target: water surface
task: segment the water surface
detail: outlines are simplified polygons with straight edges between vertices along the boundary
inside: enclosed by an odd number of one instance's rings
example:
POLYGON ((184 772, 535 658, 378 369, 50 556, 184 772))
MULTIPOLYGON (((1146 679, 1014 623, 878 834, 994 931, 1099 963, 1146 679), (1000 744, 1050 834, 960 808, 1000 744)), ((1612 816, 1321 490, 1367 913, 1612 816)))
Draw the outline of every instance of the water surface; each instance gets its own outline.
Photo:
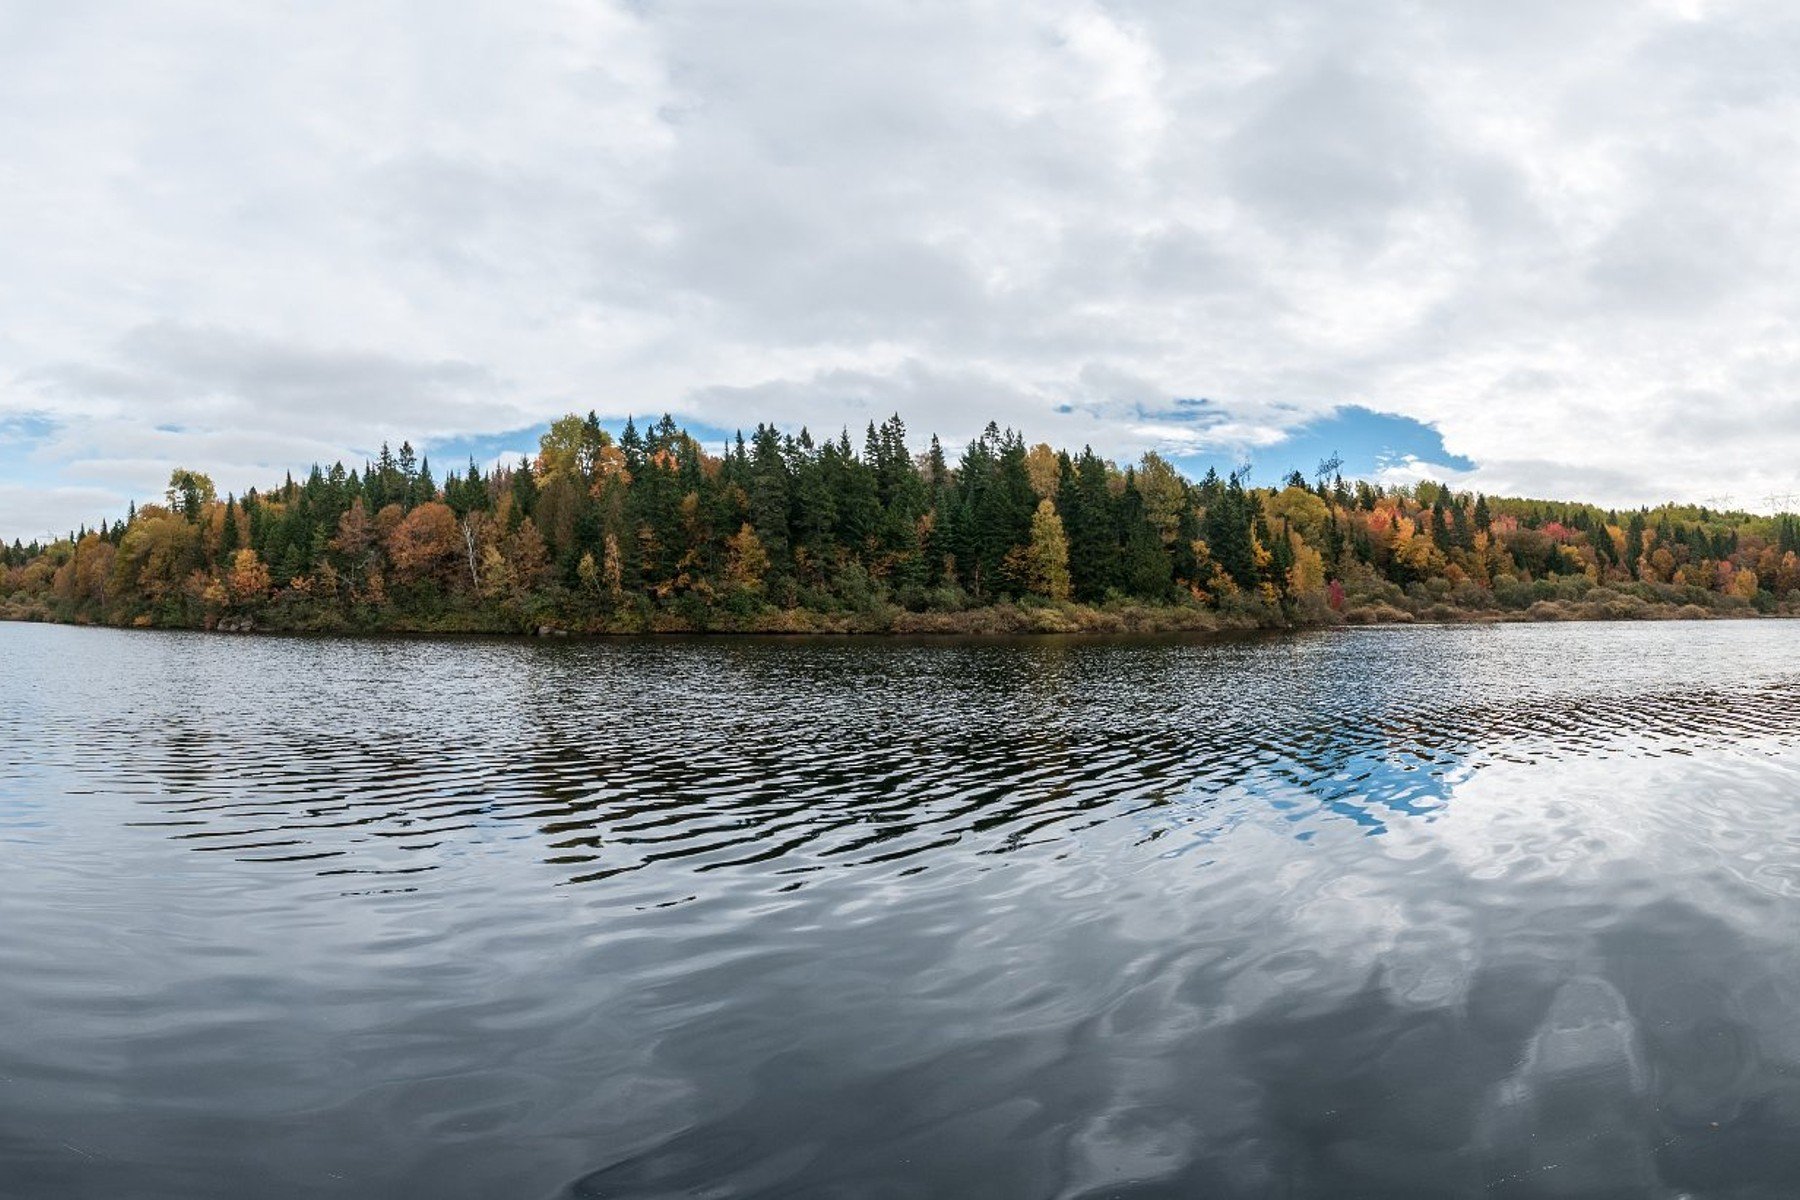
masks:
POLYGON ((1785 622, 1365 630, 1246 642, 661 640, 588 643, 267 639, 0 625, 0 1196, 350 1197, 1793 1196, 1800 1185, 1800 641, 1785 622))

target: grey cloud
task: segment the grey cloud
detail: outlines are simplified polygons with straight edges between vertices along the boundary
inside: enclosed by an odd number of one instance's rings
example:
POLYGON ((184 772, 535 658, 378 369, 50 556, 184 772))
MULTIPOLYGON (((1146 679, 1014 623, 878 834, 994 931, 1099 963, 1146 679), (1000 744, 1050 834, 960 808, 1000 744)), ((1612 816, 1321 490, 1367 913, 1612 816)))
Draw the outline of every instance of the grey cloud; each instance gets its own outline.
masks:
POLYGON ((807 423, 815 434, 833 434, 845 427, 859 435, 866 423, 897 413, 907 420, 916 440, 921 442, 934 431, 948 434, 951 442, 969 432, 964 421, 949 429, 936 429, 916 414, 941 413, 959 406, 1005 424, 1019 424, 1029 419, 1034 426, 1047 407, 1042 398, 1010 381, 968 371, 944 372, 913 360, 886 371, 832 370, 798 378, 768 380, 745 386, 714 386, 689 396, 687 408, 709 422, 729 429, 758 422, 762 415, 814 414, 810 419, 793 421, 796 426, 807 423))
POLYGON ((1329 60, 1293 81, 1283 80, 1275 93, 1231 136, 1224 153, 1232 192, 1252 213, 1305 230, 1331 229, 1370 247, 1377 245, 1388 222, 1401 210, 1414 206, 1436 189, 1434 178, 1443 156, 1422 113, 1422 97, 1406 95, 1406 80, 1382 77, 1329 60))
POLYGON ((23 383, 38 386, 52 399, 79 404, 150 403, 167 417, 232 419, 258 414, 268 421, 316 426, 333 420, 364 420, 371 410, 424 425, 431 432, 458 430, 493 419, 499 387, 488 367, 454 360, 417 363, 370 351, 314 349, 229 330, 159 323, 130 330, 105 362, 51 364, 24 374, 23 383))
MULTIPOLYGON (((217 461, 232 479, 397 438, 516 430, 572 407, 613 415, 669 409, 726 426, 766 419, 831 428, 897 411, 959 442, 989 418, 1122 457, 1214 426, 1252 443, 1346 402, 1436 422, 1452 450, 1478 460, 1471 482, 1636 499, 1644 486, 1693 497, 1776 476, 1800 451, 1787 400, 1800 390, 1800 304, 1788 283, 1799 246, 1800 20, 1780 4, 1530 0, 1504 5, 1050 0, 1022 8, 907 4, 626 4, 475 0, 449 8, 330 0, 286 10, 96 0, 86 6, 15 6, 0 17, 0 241, 10 253, 0 304, 0 415, 44 412, 59 428, 30 447, 0 446, 63 481, 139 490, 162 461, 217 461), (1215 396, 1218 418, 1171 430, 1156 418, 1178 397, 1215 396)), ((0 494, 0 529, 16 524, 18 497, 0 494)))
POLYGON ((9 517, 5 539, 9 546, 15 538, 24 541, 61 537, 83 523, 90 527, 128 502, 128 493, 109 488, 86 486, 43 486, 13 483, 0 480, 0 512, 9 517))

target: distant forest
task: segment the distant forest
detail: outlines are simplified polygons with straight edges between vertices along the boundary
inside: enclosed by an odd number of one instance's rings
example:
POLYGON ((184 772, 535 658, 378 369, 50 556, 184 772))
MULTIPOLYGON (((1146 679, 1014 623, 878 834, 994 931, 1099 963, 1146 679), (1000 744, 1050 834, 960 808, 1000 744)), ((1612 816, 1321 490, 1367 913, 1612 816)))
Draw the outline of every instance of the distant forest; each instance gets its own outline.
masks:
POLYGON ((707 630, 954 631, 1200 629, 1426 620, 1800 613, 1800 522, 1676 505, 1620 512, 1578 503, 1486 497, 1431 483, 1386 488, 1324 472, 1254 488, 1239 474, 1190 481, 1154 452, 1123 468, 1091 452, 1057 451, 991 424, 951 462, 935 436, 916 454, 898 417, 868 427, 859 448, 847 432, 825 441, 764 425, 712 454, 668 417, 615 439, 592 414, 555 421, 534 458, 483 474, 474 462, 439 479, 406 443, 358 469, 314 466, 304 479, 221 499, 206 474, 175 470, 164 500, 46 544, 0 546, 0 617, 89 623, 221 629, 602 632, 707 630))

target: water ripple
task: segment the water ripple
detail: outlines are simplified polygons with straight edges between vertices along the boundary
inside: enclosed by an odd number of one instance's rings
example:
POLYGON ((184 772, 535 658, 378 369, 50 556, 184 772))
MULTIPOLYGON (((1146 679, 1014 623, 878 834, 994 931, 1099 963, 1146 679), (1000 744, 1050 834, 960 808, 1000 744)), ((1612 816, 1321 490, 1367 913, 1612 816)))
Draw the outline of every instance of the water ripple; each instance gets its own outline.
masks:
POLYGON ((1241 642, 339 641, 0 627, 0 913, 0 1194, 549 1196, 1789 1195, 1800 1170, 1800 958, 1790 935, 1800 864, 1791 800, 1800 771, 1800 642, 1764 624, 1371 630, 1241 642))

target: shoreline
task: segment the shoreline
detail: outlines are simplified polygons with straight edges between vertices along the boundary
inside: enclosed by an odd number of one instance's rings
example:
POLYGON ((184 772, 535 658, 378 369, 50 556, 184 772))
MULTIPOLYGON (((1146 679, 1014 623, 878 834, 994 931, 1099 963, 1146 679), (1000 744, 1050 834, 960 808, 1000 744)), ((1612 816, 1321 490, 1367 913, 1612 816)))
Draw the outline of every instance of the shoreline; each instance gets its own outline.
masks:
POLYGON ((1600 605, 1539 605, 1523 610, 1457 610, 1439 604, 1424 614, 1384 605, 1353 608, 1325 619, 1308 619, 1296 614, 1280 622, 1206 609, 1171 606, 997 605, 955 612, 820 613, 808 610, 779 610, 750 618, 695 624, 665 612, 649 620, 621 621, 543 617, 527 622, 481 619, 489 614, 461 613, 429 621, 403 620, 366 624, 343 620, 297 622, 259 620, 254 614, 230 615, 204 623, 109 622, 0 605, 0 622, 130 630, 180 631, 241 635, 364 637, 486 637, 538 639, 683 638, 843 638, 1096 637, 1188 635, 1223 639, 1353 628, 1437 627, 1467 625, 1776 620, 1800 618, 1800 612, 1704 609, 1697 605, 1645 605, 1625 613, 1600 605))

